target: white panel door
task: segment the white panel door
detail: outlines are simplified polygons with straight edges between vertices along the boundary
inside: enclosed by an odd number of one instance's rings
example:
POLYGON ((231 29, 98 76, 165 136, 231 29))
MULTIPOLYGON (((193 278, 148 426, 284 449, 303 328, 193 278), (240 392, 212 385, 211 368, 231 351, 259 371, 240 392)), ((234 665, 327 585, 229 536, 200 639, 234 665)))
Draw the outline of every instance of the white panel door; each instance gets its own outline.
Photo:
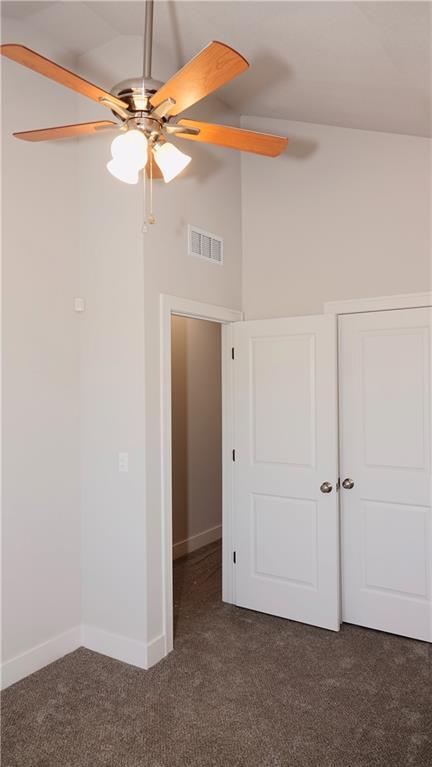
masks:
POLYGON ((431 511, 430 344, 431 310, 421 308, 350 315, 340 318, 340 379, 342 574, 342 616, 344 621, 424 640, 432 641, 431 592, 431 511), (342 487, 351 483, 345 480, 354 480, 352 489, 342 487))
POLYGON ((234 368, 235 497, 234 510, 235 558, 235 603, 240 606, 338 631, 340 624, 338 500, 336 487, 338 477, 337 448, 337 399, 336 324, 333 316, 318 316, 241 322, 233 325, 235 355, 234 368), (331 487, 331 492, 322 492, 319 487, 327 481, 331 487))

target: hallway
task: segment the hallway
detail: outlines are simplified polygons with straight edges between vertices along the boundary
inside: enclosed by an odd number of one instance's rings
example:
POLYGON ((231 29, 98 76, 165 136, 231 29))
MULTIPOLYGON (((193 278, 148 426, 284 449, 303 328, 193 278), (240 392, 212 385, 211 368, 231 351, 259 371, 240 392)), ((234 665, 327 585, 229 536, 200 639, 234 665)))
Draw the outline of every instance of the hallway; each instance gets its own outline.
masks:
POLYGON ((220 602, 221 566, 220 543, 213 544, 175 562, 174 569, 175 595, 175 651, 147 673, 82 648, 9 688, 3 695, 3 767, 390 767, 429 767, 432 759, 432 649, 428 644, 346 625, 339 634, 241 609, 220 602))

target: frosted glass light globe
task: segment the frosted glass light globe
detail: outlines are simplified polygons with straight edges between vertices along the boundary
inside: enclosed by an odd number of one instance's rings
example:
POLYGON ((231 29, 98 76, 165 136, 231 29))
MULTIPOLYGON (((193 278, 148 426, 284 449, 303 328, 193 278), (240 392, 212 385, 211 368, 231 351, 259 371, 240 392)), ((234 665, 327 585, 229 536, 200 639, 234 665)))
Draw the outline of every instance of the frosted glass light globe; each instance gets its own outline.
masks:
POLYGON ((168 142, 161 144, 156 144, 153 148, 154 158, 162 173, 165 182, 167 183, 177 176, 191 161, 191 157, 182 152, 176 147, 168 142))
POLYGON ((142 131, 133 129, 121 134, 114 139, 111 145, 111 153, 113 158, 120 161, 129 163, 134 165, 140 169, 144 167, 147 161, 147 148, 148 142, 146 137, 142 131))
POLYGON ((139 171, 144 168, 147 162, 147 152, 148 142, 146 137, 142 131, 133 129, 116 137, 111 144, 111 149, 112 159, 107 164, 107 168, 111 174, 120 180, 130 184, 137 184, 139 171))
POLYGON ((116 158, 109 161, 106 166, 109 172, 117 179, 129 184, 137 184, 139 179, 139 169, 134 166, 131 166, 127 163, 123 163, 116 158))

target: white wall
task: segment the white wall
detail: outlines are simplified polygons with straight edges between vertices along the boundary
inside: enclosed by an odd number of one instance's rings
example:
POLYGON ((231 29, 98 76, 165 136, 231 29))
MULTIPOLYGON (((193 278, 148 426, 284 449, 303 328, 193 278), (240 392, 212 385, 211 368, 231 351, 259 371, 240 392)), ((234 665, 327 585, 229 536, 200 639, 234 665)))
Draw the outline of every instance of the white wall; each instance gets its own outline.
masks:
POLYGON ((172 394, 172 465, 173 529, 174 558, 221 538, 222 508, 222 412, 221 389, 221 326, 217 323, 202 321, 174 315, 171 324, 172 334, 171 358, 172 394))
MULTIPOLYGON (((117 182, 105 169, 113 136, 106 134, 80 142, 79 155, 81 292, 87 300, 87 310, 82 319, 82 497, 83 538, 83 623, 114 635, 122 635, 145 651, 145 644, 163 635, 161 531, 162 509, 160 468, 160 293, 167 293, 234 308, 241 308, 240 159, 236 153, 182 141, 182 149, 194 158, 183 177, 167 185, 160 181, 155 183, 154 206, 157 222, 146 235, 142 234, 142 189, 117 182), (187 255, 187 222, 225 237, 225 265, 220 269, 187 255), (117 469, 117 452, 129 452, 129 474, 120 474, 117 469)), ((142 38, 129 37, 118 39, 80 58, 80 73, 106 87, 141 70, 142 38)), ((233 115, 216 100, 193 110, 193 114, 217 121, 234 123, 233 115)), ((107 111, 82 99, 80 119, 96 119, 107 111)), ((159 59, 156 49, 154 71, 161 80, 170 74, 169 64, 159 59)))
MULTIPOLYGON (((57 656, 57 636, 74 629, 72 646, 69 635, 58 641, 64 652, 79 641, 80 603, 79 428, 79 363, 78 327, 72 301, 78 285, 76 143, 54 144, 27 144, 11 137, 11 132, 75 121, 75 95, 10 61, 2 59, 2 247, 3 269, 3 547, 2 566, 3 598, 3 672, 5 685, 16 679, 32 663, 42 665, 57 656), (40 643, 48 643, 31 653, 40 643)), ((35 37, 25 25, 9 20, 3 23, 2 41, 21 41, 69 65, 41 36, 35 37)))
MULTIPOLYGON (((117 182, 105 168, 110 156, 110 145, 116 134, 104 134, 80 140, 78 154, 80 290, 86 301, 86 310, 81 319, 81 502, 82 524, 82 620, 85 627, 84 643, 96 649, 103 649, 101 642, 108 641, 107 654, 115 654, 116 637, 121 636, 137 642, 138 662, 145 666, 146 616, 145 526, 144 389, 144 329, 142 236, 141 231, 141 188, 117 182), (118 452, 129 453, 129 473, 118 473, 118 452)), ((127 39, 122 39, 79 58, 78 72, 106 89, 135 69, 127 39)), ((110 119, 110 111, 82 98, 79 103, 79 120, 110 119)), ((130 660, 131 645, 120 641, 124 660, 130 660)))
MULTIPOLYGON (((7 60, 3 60, 3 97, 9 108, 3 112, 3 168, 6 193, 3 202, 4 286, 4 545, 3 644, 5 661, 47 641, 17 674, 28 673, 80 642, 78 627, 73 642, 50 644, 54 637, 84 622, 83 644, 144 666, 147 661, 147 642, 163 632, 162 599, 160 463, 159 296, 162 291, 236 308, 240 307, 240 161, 236 154, 182 142, 194 161, 184 177, 167 187, 160 181, 154 193, 158 224, 144 237, 142 233, 142 189, 118 183, 105 169, 113 134, 103 134, 84 140, 30 145, 10 138, 10 131, 109 117, 105 109, 7 60), (186 223, 190 221, 225 237, 226 263, 221 269, 187 256, 186 223), (86 298, 86 313, 77 316, 72 309, 75 294, 86 298), (118 473, 118 452, 129 452, 129 473, 118 473), (83 534, 80 547, 80 507, 83 534)), ((112 84, 141 70, 142 38, 119 38, 73 62, 18 22, 6 22, 3 40, 22 42, 109 89, 112 84)), ((232 115, 216 100, 194 111, 194 115, 234 123, 232 115)), ((175 67, 163 60, 158 75, 166 78, 175 67)))
POLYGON ((290 143, 286 154, 274 160, 243 154, 242 159, 243 306, 247 319, 322 312, 324 301, 425 291, 431 287, 431 263, 430 217, 431 213, 430 171, 431 141, 424 138, 348 129, 264 118, 244 117, 241 122, 244 127, 289 136, 290 143))

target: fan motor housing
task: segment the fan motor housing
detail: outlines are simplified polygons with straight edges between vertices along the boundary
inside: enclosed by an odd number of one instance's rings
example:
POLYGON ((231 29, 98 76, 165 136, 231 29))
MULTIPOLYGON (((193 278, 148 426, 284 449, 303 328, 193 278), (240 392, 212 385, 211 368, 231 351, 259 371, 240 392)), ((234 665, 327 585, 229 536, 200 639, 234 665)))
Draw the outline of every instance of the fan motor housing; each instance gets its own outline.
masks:
POLYGON ((163 83, 152 78, 136 77, 138 78, 132 78, 122 81, 114 86, 111 90, 111 94, 119 98, 127 103, 129 111, 134 112, 150 112, 152 108, 150 104, 150 98, 159 90, 163 83))

